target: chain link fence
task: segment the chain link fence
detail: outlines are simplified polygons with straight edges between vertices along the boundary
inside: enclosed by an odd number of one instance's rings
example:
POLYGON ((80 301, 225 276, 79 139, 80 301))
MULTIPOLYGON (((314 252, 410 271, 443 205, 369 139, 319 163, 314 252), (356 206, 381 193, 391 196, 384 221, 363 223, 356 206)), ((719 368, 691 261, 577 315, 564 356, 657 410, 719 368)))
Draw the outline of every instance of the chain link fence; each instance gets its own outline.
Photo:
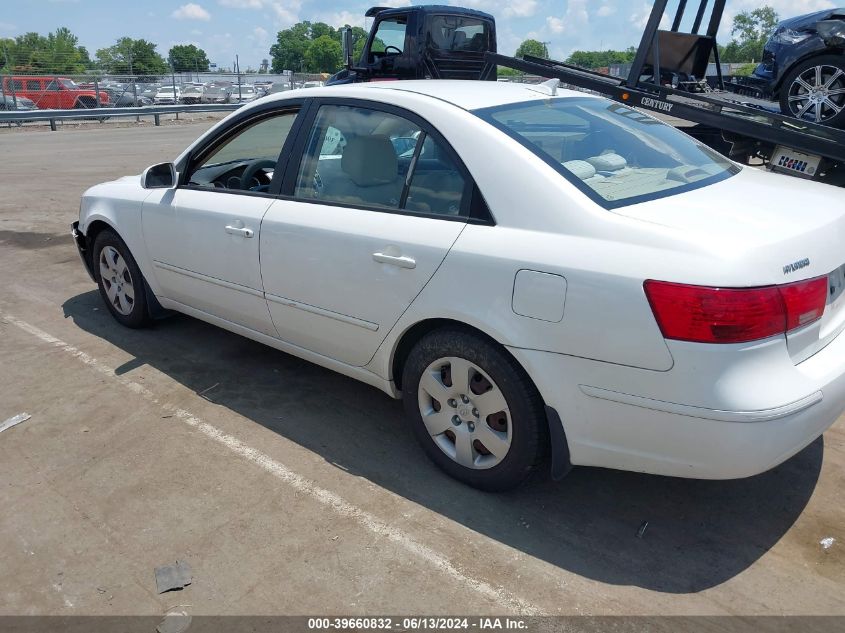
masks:
POLYGON ((97 72, 69 75, 9 72, 0 74, 0 110, 84 109, 183 104, 237 104, 247 103, 265 95, 300 88, 324 85, 326 74, 285 73, 277 74, 235 73, 173 73, 155 76, 114 75, 97 72))

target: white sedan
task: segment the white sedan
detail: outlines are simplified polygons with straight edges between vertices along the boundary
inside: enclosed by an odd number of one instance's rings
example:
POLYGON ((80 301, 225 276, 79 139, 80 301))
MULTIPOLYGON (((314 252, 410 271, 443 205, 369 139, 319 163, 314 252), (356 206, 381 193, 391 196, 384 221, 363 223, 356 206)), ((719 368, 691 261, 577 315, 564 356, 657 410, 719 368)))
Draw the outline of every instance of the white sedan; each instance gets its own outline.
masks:
POLYGON ((845 211, 840 191, 826 186, 740 167, 648 115, 601 98, 545 87, 489 82, 422 81, 378 83, 292 91, 262 99, 222 120, 173 161, 86 191, 74 232, 83 260, 115 320, 133 328, 173 311, 182 312, 362 381, 404 401, 409 423, 427 454, 450 475, 482 489, 501 490, 520 484, 546 460, 556 478, 577 464, 687 477, 722 479, 750 476, 772 468, 820 437, 845 408, 845 211))

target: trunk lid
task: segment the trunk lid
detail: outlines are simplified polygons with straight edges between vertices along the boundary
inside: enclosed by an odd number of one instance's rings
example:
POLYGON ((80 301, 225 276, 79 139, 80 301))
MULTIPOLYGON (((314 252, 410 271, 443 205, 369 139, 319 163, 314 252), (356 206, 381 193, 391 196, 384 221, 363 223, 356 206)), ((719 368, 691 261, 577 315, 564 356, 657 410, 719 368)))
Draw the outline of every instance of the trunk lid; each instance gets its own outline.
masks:
POLYGON ((829 290, 824 314, 821 319, 787 335, 789 353, 795 363, 805 360, 823 348, 845 328, 845 197, 839 189, 787 176, 772 174, 745 167, 739 174, 724 181, 693 191, 615 210, 625 216, 677 230, 684 239, 709 252, 729 266, 714 269, 712 280, 708 278, 708 271, 702 271, 700 285, 728 287, 746 287, 780 285, 823 276, 827 276, 829 290))

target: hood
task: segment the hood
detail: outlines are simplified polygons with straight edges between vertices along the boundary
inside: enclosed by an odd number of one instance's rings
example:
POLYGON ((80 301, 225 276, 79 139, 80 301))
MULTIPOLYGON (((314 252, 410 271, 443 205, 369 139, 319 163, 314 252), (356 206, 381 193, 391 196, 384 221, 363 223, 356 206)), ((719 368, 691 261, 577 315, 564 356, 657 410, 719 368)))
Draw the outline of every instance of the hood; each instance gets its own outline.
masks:
POLYGON ((789 29, 799 31, 814 27, 817 22, 832 19, 845 19, 845 8, 839 8, 837 9, 831 9, 820 11, 791 18, 781 21, 778 25, 778 30, 785 29, 789 29))
POLYGON ((688 192, 614 210, 618 214, 672 229, 689 247, 734 266, 740 261, 749 282, 761 284, 784 283, 784 266, 810 258, 811 265, 806 276, 827 274, 845 264, 845 200, 840 189, 790 176, 768 173, 752 168, 744 168, 740 173, 721 182, 688 192))

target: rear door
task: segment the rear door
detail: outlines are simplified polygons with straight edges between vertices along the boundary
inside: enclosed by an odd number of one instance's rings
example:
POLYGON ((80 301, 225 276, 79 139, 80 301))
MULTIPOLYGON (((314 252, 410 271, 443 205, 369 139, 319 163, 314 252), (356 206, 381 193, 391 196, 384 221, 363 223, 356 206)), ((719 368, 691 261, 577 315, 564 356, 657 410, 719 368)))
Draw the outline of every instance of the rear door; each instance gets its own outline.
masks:
POLYGON ((394 324, 434 274, 468 221, 472 184, 459 160, 438 135, 409 112, 365 102, 321 100, 303 129, 300 141, 302 157, 297 165, 292 159, 284 181, 284 198, 273 203, 265 216, 261 237, 261 270, 270 313, 280 338, 292 344, 351 365, 361 366, 367 364, 394 324), (406 139, 416 139, 410 150, 406 139))
POLYGON ((264 300, 259 261, 259 246, 262 218, 273 201, 273 188, 278 189, 280 174, 278 164, 299 112, 298 104, 262 112, 239 123, 191 159, 175 190, 156 191, 146 199, 142 211, 144 236, 157 280, 165 297, 187 306, 268 335, 276 335, 264 300))

